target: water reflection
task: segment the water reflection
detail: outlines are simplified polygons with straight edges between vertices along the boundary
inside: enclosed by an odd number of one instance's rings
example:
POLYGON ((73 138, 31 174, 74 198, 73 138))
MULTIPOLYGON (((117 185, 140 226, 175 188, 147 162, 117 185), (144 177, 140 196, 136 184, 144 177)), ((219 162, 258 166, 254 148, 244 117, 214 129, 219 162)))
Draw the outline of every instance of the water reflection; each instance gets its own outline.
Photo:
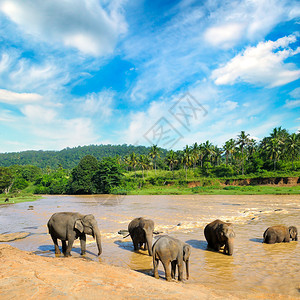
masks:
MULTIPOLYGON (((273 225, 281 224, 289 226, 294 225, 300 229, 300 200, 299 195, 291 196, 204 196, 200 195, 186 196, 118 196, 101 195, 99 196, 48 196, 41 200, 34 202, 34 210, 27 210, 28 203, 0 206, 0 233, 8 233, 26 231, 31 235, 22 240, 18 240, 8 243, 22 250, 33 251, 38 255, 55 257, 54 246, 46 225, 48 220, 53 213, 61 211, 75 211, 85 214, 93 213, 96 218, 101 232, 103 253, 99 258, 96 254, 97 247, 94 240, 87 238, 87 253, 84 259, 98 261, 133 269, 151 275, 152 269, 152 259, 143 249, 135 252, 130 237, 124 239, 118 234, 118 230, 126 230, 129 222, 134 218, 141 216, 152 219, 155 223, 155 231, 173 236, 193 246, 190 261, 190 280, 186 283, 203 284, 213 287, 217 286, 218 290, 246 291, 250 289, 259 293, 269 292, 299 297, 300 259, 300 243, 294 242, 270 245, 262 243, 262 235, 266 228, 273 225), (216 219, 226 220, 234 224, 236 235, 233 257, 225 255, 221 252, 209 251, 203 232, 205 225, 216 219)), ((75 241, 72 253, 73 257, 80 258, 80 248, 79 241, 75 241)), ((160 277, 165 278, 161 262, 159 268, 160 277)))

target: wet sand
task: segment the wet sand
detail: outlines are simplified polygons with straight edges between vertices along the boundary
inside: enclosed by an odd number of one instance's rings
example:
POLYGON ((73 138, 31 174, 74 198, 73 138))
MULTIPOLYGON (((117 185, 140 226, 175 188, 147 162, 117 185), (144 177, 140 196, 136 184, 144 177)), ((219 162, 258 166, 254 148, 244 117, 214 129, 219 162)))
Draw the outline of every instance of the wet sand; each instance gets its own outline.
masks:
MULTIPOLYGON (((270 245, 262 244, 262 234, 267 227, 275 224, 294 225, 300 228, 300 195, 290 196, 202 196, 198 195, 188 196, 126 196, 122 197, 102 195, 103 196, 49 196, 33 203, 35 209, 27 210, 29 204, 23 203, 11 206, 0 207, 0 233, 6 233, 23 231, 32 232, 26 239, 10 242, 9 244, 26 251, 32 251, 36 254, 54 259, 54 249, 51 238, 47 233, 46 223, 50 216, 56 211, 78 211, 82 213, 93 213, 97 219, 102 235, 103 252, 100 258, 95 255, 97 251, 95 243, 92 238, 88 238, 87 255, 83 262, 92 262, 122 267, 138 271, 137 275, 152 279, 152 260, 145 251, 133 252, 133 246, 130 238, 123 239, 117 232, 121 229, 126 229, 128 224, 133 217, 142 216, 153 219, 156 225, 155 230, 163 232, 189 243, 192 247, 192 252, 190 262, 190 280, 184 284, 183 288, 195 287, 219 293, 241 297, 263 297, 261 298, 288 296, 292 298, 300 298, 300 248, 298 242, 270 245), (236 236, 234 253, 231 257, 207 250, 203 230, 206 224, 217 218, 232 222, 235 228, 236 236)), ((80 261, 80 247, 78 242, 72 250, 73 258, 80 261)), ((160 263, 160 274, 162 278, 156 282, 168 285, 163 279, 164 273, 160 263)), ((57 259, 67 261, 62 258, 57 259)))

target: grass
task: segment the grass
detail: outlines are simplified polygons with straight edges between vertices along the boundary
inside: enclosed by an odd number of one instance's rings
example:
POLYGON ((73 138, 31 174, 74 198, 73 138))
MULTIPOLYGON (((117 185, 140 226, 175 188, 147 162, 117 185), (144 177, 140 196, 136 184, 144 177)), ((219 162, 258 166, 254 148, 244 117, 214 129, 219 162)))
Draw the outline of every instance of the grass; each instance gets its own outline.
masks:
POLYGON ((30 202, 35 201, 41 198, 41 195, 33 195, 33 191, 32 186, 29 186, 29 187, 17 193, 1 194, 0 195, 0 205, 5 204, 9 204, 25 202, 30 202), (10 200, 7 202, 5 202, 6 197, 7 198, 10 200))
POLYGON ((300 194, 300 186, 294 186, 290 187, 280 186, 227 186, 223 187, 219 186, 212 186, 196 187, 192 188, 176 186, 149 186, 129 191, 128 194, 133 195, 191 195, 195 194, 208 195, 261 195, 268 194, 281 195, 300 194))

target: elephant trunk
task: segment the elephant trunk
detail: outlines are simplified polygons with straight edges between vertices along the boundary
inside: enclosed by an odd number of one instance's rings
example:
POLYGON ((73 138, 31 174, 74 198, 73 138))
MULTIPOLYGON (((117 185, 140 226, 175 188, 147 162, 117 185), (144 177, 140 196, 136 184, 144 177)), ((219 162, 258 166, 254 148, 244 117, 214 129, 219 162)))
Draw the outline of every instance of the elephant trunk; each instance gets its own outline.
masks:
POLYGON ((152 235, 152 231, 151 234, 147 234, 146 237, 147 244, 149 255, 152 256, 152 240, 153 236, 152 235))
POLYGON ((187 260, 186 263, 186 277, 188 281, 189 278, 189 260, 187 260))
POLYGON ((99 229, 95 229, 97 230, 94 230, 94 233, 98 249, 98 256, 101 255, 102 251, 101 240, 101 235, 99 229))
POLYGON ((227 243, 227 247, 226 247, 227 249, 228 254, 227 252, 227 254, 231 256, 233 253, 233 247, 234 249, 233 241, 234 241, 232 237, 231 239, 228 239, 227 243))

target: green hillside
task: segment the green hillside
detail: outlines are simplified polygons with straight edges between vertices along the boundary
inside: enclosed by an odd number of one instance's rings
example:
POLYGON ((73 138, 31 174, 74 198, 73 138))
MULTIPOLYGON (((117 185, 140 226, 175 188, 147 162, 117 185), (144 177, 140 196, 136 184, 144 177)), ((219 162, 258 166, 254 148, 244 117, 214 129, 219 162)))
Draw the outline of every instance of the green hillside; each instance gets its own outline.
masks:
MULTIPOLYGON (((97 145, 81 146, 73 148, 67 148, 60 151, 28 151, 8 153, 0 153, 0 166, 7 167, 14 165, 31 165, 43 168, 50 167, 48 168, 55 169, 60 166, 64 169, 71 169, 78 165, 79 161, 86 155, 91 155, 99 160, 104 157, 113 157, 117 155, 123 157, 132 153, 148 155, 150 147, 128 145, 124 144, 122 145, 97 145)), ((164 156, 167 151, 162 149, 162 156, 164 156)))

